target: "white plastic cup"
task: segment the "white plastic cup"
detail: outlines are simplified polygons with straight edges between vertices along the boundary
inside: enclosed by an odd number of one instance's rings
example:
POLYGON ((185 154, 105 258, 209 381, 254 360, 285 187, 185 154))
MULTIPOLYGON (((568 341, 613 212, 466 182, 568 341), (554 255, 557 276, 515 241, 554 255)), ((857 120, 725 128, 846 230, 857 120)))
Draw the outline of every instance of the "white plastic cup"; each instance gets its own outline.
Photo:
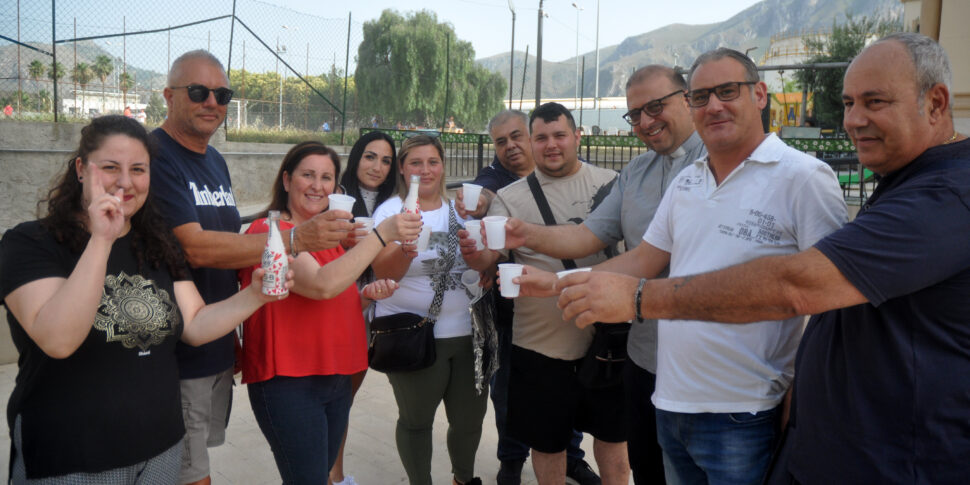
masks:
POLYGON ((523 264, 508 263, 498 264, 500 280, 500 295, 507 298, 514 298, 519 296, 520 290, 520 286, 517 284, 512 282, 513 279, 521 275, 523 270, 523 264))
POLYGON ((485 227, 487 240, 487 246, 489 249, 496 250, 504 249, 505 245, 505 225, 507 221, 507 217, 503 216, 489 216, 482 219, 482 221, 485 227))
POLYGON ((355 198, 345 194, 331 194, 328 196, 329 202, 329 210, 342 210, 348 212, 352 212, 353 206, 355 202, 355 198))
POLYGON ((374 224, 374 219, 369 217, 355 217, 354 220, 355 223, 363 223, 364 227, 357 229, 362 229, 367 232, 361 236, 357 236, 358 239, 362 239, 373 230, 374 224))
POLYGON ((482 186, 470 183, 463 183, 463 201, 467 211, 473 211, 477 210, 482 186))
POLYGON ((486 248, 484 244, 481 233, 481 226, 482 222, 478 220, 465 221, 465 228, 470 234, 471 239, 475 240, 476 244, 476 250, 480 251, 486 248))
POLYGON ((461 278, 462 283, 466 286, 475 299, 482 294, 482 288, 479 286, 480 276, 479 272, 473 269, 469 269, 462 273, 461 278))
POLYGON ((593 269, 590 267, 586 267, 584 268, 579 268, 567 270, 560 271, 556 273, 558 279, 561 279, 568 275, 573 273, 584 272, 588 272, 593 269))
POLYGON ((431 233, 431 229, 429 225, 426 224, 422 226, 421 231, 418 238, 415 243, 417 248, 419 252, 428 250, 429 246, 431 233))

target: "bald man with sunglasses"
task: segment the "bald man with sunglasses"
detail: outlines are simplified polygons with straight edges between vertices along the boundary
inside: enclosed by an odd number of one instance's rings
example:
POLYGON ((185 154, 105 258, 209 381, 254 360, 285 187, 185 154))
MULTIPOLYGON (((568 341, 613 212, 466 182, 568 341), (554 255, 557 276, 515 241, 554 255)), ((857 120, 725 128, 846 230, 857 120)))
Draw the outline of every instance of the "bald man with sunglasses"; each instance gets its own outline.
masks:
MULTIPOLYGON (((223 300, 238 290, 236 270, 258 264, 266 241, 266 234, 239 235, 241 224, 227 164, 221 154, 208 142, 224 121, 233 93, 221 62, 207 51, 197 50, 185 53, 173 62, 164 93, 169 113, 163 125, 152 132, 159 148, 151 164, 151 195, 182 246, 196 285, 207 304, 223 300)), ((179 480, 181 484, 211 484, 208 448, 224 443, 231 400, 234 360, 234 336, 231 332, 222 338, 198 347, 179 344, 177 351, 181 382, 185 443, 179 480)), ((335 247, 353 228, 350 212, 327 211, 292 230, 283 232, 284 244, 291 253, 304 250, 314 251, 335 247)))
MULTIPOLYGON (((750 58, 736 51, 722 48, 701 55, 692 66, 688 79, 687 101, 694 124, 709 153, 691 163, 673 179, 637 248, 594 267, 595 280, 602 271, 654 278, 669 264, 670 277, 713 271, 763 256, 793 254, 808 247, 846 223, 847 211, 837 179, 829 166, 786 145, 773 134, 765 135, 760 114, 767 101, 767 90, 750 58)), ((795 353, 802 331, 802 317, 743 326, 699 321, 659 320, 657 381, 652 400, 657 409, 657 436, 663 451, 667 482, 761 484, 780 431, 784 399, 792 381, 795 353)), ((564 278, 560 307, 564 301, 600 299, 620 289, 593 288, 589 285, 567 286, 585 278, 564 278)), ((521 279, 525 293, 552 291, 554 277, 529 270, 521 279)))

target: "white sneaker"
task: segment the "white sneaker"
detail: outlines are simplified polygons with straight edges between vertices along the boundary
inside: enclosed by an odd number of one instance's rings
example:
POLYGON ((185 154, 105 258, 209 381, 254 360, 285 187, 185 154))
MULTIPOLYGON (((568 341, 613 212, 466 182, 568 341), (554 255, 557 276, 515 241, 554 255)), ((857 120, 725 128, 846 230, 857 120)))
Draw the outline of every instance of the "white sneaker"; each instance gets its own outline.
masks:
POLYGON ((353 477, 354 476, 346 475, 343 481, 339 482, 333 482, 333 485, 357 485, 353 477))

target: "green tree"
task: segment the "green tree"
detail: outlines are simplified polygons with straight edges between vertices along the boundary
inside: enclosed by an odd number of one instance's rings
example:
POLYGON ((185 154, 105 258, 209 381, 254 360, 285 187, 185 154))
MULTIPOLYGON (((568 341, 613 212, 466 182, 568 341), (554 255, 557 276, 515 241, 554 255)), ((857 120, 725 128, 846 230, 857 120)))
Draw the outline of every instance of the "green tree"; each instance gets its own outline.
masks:
POLYGON ((47 77, 53 81, 56 82, 63 78, 65 74, 65 70, 63 64, 58 62, 46 67, 47 77))
POLYGON ((101 112, 105 113, 105 84, 108 77, 113 71, 114 67, 111 58, 105 55, 98 55, 92 67, 92 71, 99 79, 102 85, 102 99, 101 112))
MULTIPOLYGON (((82 93, 80 96, 82 102, 81 113, 80 111, 81 116, 86 116, 87 111, 84 104, 86 97, 82 92, 86 89, 86 85, 91 82, 94 77, 94 74, 91 66, 83 62, 81 62, 76 64, 72 72, 71 79, 81 85, 82 93)), ((78 95, 75 92, 75 108, 78 95)))
POLYGON ((147 104, 145 111, 147 118, 153 123, 160 123, 164 118, 166 114, 166 106, 164 100, 156 92, 152 92, 151 96, 147 104))
POLYGON ((134 78, 128 72, 124 72, 119 75, 119 89, 122 91, 124 100, 123 99, 123 104, 127 104, 127 92, 134 87, 134 78))
POLYGON ((45 89, 41 89, 36 95, 38 106, 38 110, 44 112, 49 112, 52 106, 51 93, 45 89))
POLYGON ((363 27, 364 38, 358 50, 358 60, 355 78, 359 108, 358 116, 366 118, 376 114, 387 123, 397 120, 413 122, 440 127, 444 122, 447 101, 447 115, 455 117, 459 124, 471 129, 481 128, 489 116, 502 109, 503 77, 474 64, 474 50, 469 42, 458 40, 451 24, 439 23, 435 14, 428 11, 409 13, 406 18, 391 10, 385 10, 378 20, 365 23, 363 27))
POLYGON ((34 81, 38 81, 42 77, 46 71, 45 65, 39 60, 35 60, 30 63, 28 67, 28 74, 34 81))
MULTIPOLYGON (((809 51, 821 53, 810 58, 807 63, 842 62, 851 61, 862 49, 868 41, 902 29, 901 21, 897 18, 885 20, 873 19, 865 17, 856 18, 846 13, 846 21, 841 25, 833 23, 832 34, 824 39, 805 38, 804 45, 809 51)), ((814 115, 821 125, 841 129, 843 120, 843 105, 841 97, 846 68, 813 70, 807 69, 798 71, 795 76, 800 86, 807 86, 807 90, 814 93, 814 115)))

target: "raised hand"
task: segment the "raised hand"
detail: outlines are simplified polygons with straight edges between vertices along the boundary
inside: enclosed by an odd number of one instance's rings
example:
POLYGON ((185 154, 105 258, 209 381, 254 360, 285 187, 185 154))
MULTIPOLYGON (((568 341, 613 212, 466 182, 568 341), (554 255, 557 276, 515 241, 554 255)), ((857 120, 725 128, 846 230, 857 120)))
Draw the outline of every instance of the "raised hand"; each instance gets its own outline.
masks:
POLYGON ((307 221, 293 229, 297 231, 295 237, 298 251, 317 251, 335 247, 343 240, 352 236, 355 225, 349 222, 353 215, 349 212, 337 210, 330 210, 316 215, 307 221))
POLYGON ((475 211, 468 211, 463 196, 463 188, 458 188, 456 194, 455 209, 460 217, 464 219, 472 218, 475 219, 479 219, 487 215, 487 211, 489 206, 489 201, 485 194, 485 190, 484 188, 479 196, 477 208, 475 211))
POLYGON ((555 285, 561 290, 558 305, 563 311, 563 319, 568 321, 575 318, 576 325, 582 328, 598 321, 608 323, 629 321, 635 317, 635 294, 639 280, 631 276, 615 273, 593 271, 587 272, 572 273, 559 280, 555 285))
POLYGON ((559 291, 556 286, 558 276, 554 273, 545 271, 532 266, 525 265, 521 276, 513 279, 514 282, 520 285, 520 296, 542 297, 559 296, 559 291))
POLYGON ((93 237, 100 237, 109 241, 114 241, 124 233, 126 224, 124 212, 121 205, 124 192, 120 187, 114 194, 109 194, 105 191, 102 172, 95 162, 91 161, 85 165, 84 172, 83 190, 84 200, 88 202, 87 212, 88 216, 87 228, 93 237))
POLYGON ((361 291, 361 295, 365 298, 372 300, 380 300, 392 296, 393 294, 399 287, 398 283, 391 279, 385 278, 373 282, 365 286, 361 291))
POLYGON ((422 225, 422 220, 420 214, 406 213, 399 213, 385 219, 377 227, 379 233, 385 242, 394 241, 405 241, 416 240, 421 231, 422 225))

